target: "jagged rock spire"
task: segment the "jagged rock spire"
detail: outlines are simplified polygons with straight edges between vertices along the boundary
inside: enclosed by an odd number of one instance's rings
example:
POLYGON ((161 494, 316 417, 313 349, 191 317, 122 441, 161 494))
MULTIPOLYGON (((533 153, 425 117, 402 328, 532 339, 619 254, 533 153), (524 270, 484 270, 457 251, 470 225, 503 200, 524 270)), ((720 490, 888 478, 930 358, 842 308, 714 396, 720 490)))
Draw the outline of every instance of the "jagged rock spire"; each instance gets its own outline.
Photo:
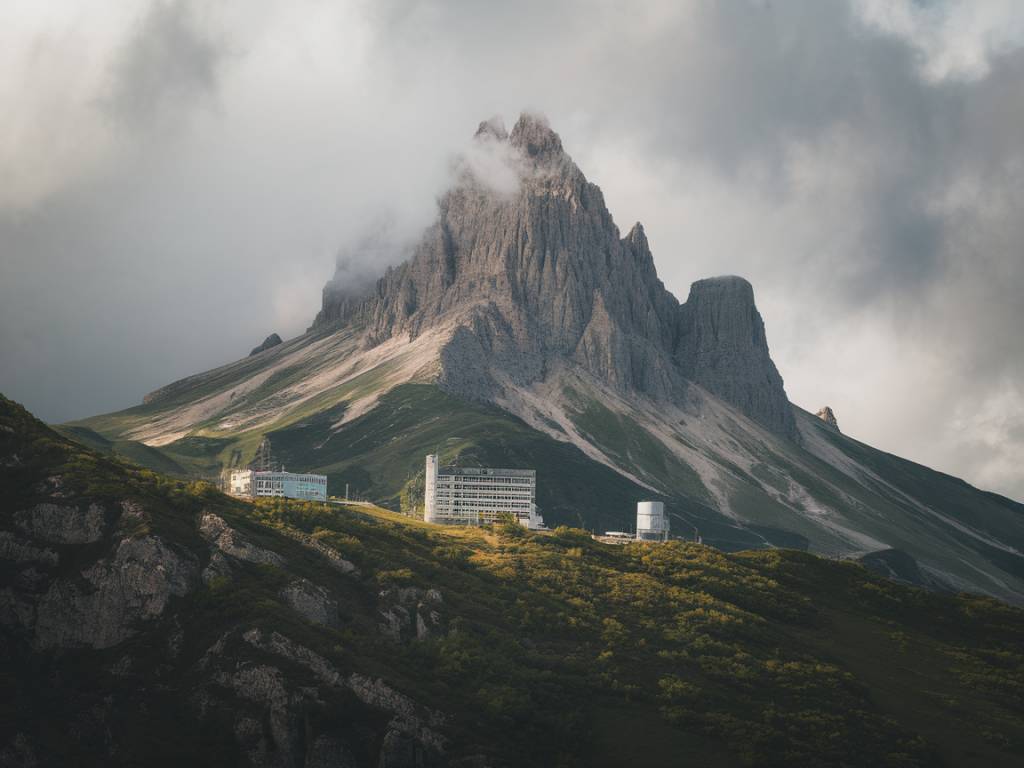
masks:
POLYGON ((508 134, 503 120, 501 116, 496 115, 480 123, 476 132, 475 138, 492 138, 500 141, 504 141, 508 139, 508 134))
POLYGON ((325 291, 324 321, 360 324, 371 345, 403 333, 414 337, 439 327, 454 328, 440 356, 440 384, 463 396, 485 400, 500 399, 502 386, 535 383, 558 365, 578 366, 617 390, 673 401, 684 399, 690 381, 701 386, 775 432, 797 440, 795 421, 778 372, 769 356, 763 322, 755 306, 751 285, 740 277, 718 278, 696 282, 683 306, 659 281, 644 229, 638 222, 623 239, 607 209, 600 189, 588 181, 563 148, 562 141, 543 116, 523 112, 507 138, 500 117, 481 122, 475 138, 505 143, 512 149, 509 160, 519 182, 512 194, 494 192, 467 174, 440 200, 438 219, 427 231, 407 262, 389 270, 358 300, 335 293, 329 311, 325 291))
POLYGON ((824 406, 815 414, 816 416, 830 426, 834 428, 838 431, 839 429, 837 420, 833 411, 829 406, 824 406))
POLYGON ((521 149, 527 157, 539 160, 553 158, 559 156, 564 152, 560 137, 550 126, 546 117, 533 113, 523 112, 520 116, 511 133, 509 139, 512 145, 521 149))
POLYGON ((770 357, 763 322, 754 302, 753 288, 747 280, 736 276, 723 276, 696 281, 691 287, 688 300, 681 308, 675 356, 684 376, 739 408, 773 430, 791 437, 797 434, 794 416, 783 387, 783 381, 770 357))

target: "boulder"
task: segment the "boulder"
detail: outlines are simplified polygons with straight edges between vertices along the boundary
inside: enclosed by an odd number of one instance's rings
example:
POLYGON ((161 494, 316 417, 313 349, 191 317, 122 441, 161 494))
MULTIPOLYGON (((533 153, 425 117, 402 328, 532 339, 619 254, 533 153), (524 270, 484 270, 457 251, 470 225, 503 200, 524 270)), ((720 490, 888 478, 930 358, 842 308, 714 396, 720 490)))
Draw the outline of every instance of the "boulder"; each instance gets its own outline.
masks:
POLYGON ((277 333, 271 333, 261 344, 251 350, 248 356, 253 356, 279 345, 282 344, 282 340, 277 333))

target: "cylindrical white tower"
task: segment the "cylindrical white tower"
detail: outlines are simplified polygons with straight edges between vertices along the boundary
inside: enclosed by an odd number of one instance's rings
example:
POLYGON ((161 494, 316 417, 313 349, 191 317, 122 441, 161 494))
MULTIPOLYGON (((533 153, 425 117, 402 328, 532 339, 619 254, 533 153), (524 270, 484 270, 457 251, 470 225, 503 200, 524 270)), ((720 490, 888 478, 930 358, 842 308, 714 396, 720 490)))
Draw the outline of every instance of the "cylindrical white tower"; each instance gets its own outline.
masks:
POLYGON ((426 455, 425 474, 424 501, 424 520, 427 522, 436 522, 436 488, 438 473, 438 455, 426 455))
POLYGON ((636 539, 646 541, 667 541, 669 533, 669 522, 664 510, 664 503, 656 501, 640 501, 637 505, 636 539))

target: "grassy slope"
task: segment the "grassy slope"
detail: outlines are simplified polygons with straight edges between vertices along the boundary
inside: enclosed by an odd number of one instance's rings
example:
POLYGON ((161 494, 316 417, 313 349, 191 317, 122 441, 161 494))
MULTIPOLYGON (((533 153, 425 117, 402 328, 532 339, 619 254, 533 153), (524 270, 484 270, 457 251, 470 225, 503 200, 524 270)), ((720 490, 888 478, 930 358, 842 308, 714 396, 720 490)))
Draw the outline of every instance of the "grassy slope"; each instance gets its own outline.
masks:
MULTIPOLYGON (((730 471, 725 480, 730 507, 745 521, 747 529, 772 545, 814 549, 819 552, 848 552, 852 544, 820 521, 815 506, 842 511, 841 525, 906 552, 971 588, 1019 602, 1024 591, 1024 557, 965 534, 957 523, 1019 551, 1024 551, 1024 505, 975 489, 965 482, 883 452, 849 438, 805 414, 799 414, 828 441, 866 471, 856 480, 809 452, 784 441, 766 443, 734 426, 730 433, 733 441, 761 460, 748 472, 719 455, 715 461, 730 471), (808 495, 785 506, 772 497, 772 490, 786 493, 792 480, 800 484, 808 495)), ((576 427, 593 443, 646 480, 674 490, 684 499, 700 499, 700 486, 692 471, 678 460, 669 449, 630 417, 612 412, 592 397, 572 390, 568 394, 576 427)), ((735 547, 727 532, 713 531, 709 540, 719 546, 735 547)))
MULTIPOLYGON (((777 545, 801 545, 802 538, 766 525, 762 534, 739 528, 711 507, 692 469, 666 454, 638 426, 619 421, 615 428, 627 436, 621 459, 645 458, 640 474, 667 473, 674 489, 670 495, 658 495, 589 458, 576 448, 534 430, 515 417, 495 407, 472 403, 450 396, 430 384, 404 384, 383 395, 375 409, 336 430, 333 426, 343 417, 346 405, 335 397, 318 405, 323 408, 305 407, 266 433, 271 439, 276 457, 288 468, 327 473, 331 494, 343 494, 346 482, 353 497, 367 498, 398 510, 406 486, 414 486, 422 475, 424 455, 437 451, 446 462, 538 468, 538 505, 549 524, 571 524, 595 530, 631 529, 635 522, 635 502, 642 497, 668 500, 682 532, 697 526, 706 540, 731 550, 763 544, 765 535, 777 545)), ((246 433, 234 436, 212 437, 197 433, 136 459, 141 465, 160 470, 160 463, 171 462, 186 468, 191 476, 213 478, 223 466, 249 461, 262 434, 246 433)), ((121 434, 106 415, 64 427, 77 432, 95 427, 109 438, 121 434)), ((595 413, 592 428, 598 430, 603 413, 595 413)))
MULTIPOLYGON (((344 628, 335 631, 306 624, 284 607, 276 593, 288 577, 277 568, 244 566, 235 582, 215 583, 173 603, 171 613, 114 650, 21 657, 17 639, 5 636, 4 689, 0 743, 19 729, 42 734, 58 754, 68 746, 65 732, 47 723, 82 721, 82 711, 104 707, 119 727, 126 761, 158 749, 168 762, 216 763, 232 759, 225 723, 196 723, 184 701, 200 682, 196 661, 217 638, 234 627, 276 629, 319 652, 341 669, 381 675, 401 690, 452 715, 452 756, 486 753, 501 765, 673 765, 685 758, 701 765, 1018 765, 1024 757, 1024 612, 984 598, 935 595, 885 582, 853 564, 839 564, 788 550, 727 555, 694 544, 604 546, 571 529, 543 537, 512 529, 451 532, 383 511, 284 502, 253 505, 231 500, 200 484, 184 485, 68 443, 7 401, 0 401, 0 446, 5 457, 16 440, 20 466, 3 471, 2 527, 12 512, 37 500, 42 479, 58 473, 78 504, 136 498, 150 512, 153 531, 184 548, 203 551, 194 525, 199 510, 215 510, 259 545, 284 554, 289 571, 329 587, 342 606, 344 628), (375 631, 375 596, 382 586, 398 583, 440 588, 453 632, 440 638, 405 645, 385 640, 375 631), (360 566, 360 578, 340 577, 280 533, 287 527, 313 533, 360 566), (115 677, 105 667, 127 654, 136 661, 128 677, 115 677), (167 636, 183 629, 184 649, 175 661, 166 657, 167 636)), ((356 720, 372 728, 372 715, 336 704, 309 717, 356 720)))
POLYGON ((190 473, 190 469, 172 458, 166 453, 137 441, 125 440, 111 440, 86 427, 78 426, 60 426, 55 429, 61 434, 86 446, 100 452, 118 456, 134 463, 168 475, 186 478, 190 473))
MULTIPOLYGON (((1024 552, 1024 505, 993 493, 981 491, 962 480, 876 449, 839 433, 828 431, 827 436, 846 453, 890 483, 929 506, 940 509, 975 529, 1000 540, 1024 552)), ((1017 576, 1024 576, 1024 557, 1003 557, 1000 562, 1017 576)), ((990 556, 1000 556, 995 552, 990 552, 990 556)))
MULTIPOLYGON (((424 454, 438 450, 446 460, 539 468, 538 502, 547 520, 599 530, 630 528, 636 499, 651 496, 668 501, 677 531, 688 533, 697 526, 708 543, 730 550, 769 545, 813 549, 819 552, 847 552, 852 545, 841 533, 821 524, 812 505, 842 510, 846 525, 978 588, 1012 600, 1024 591, 1024 558, 962 534, 956 527, 923 510, 909 498, 870 478, 854 479, 796 446, 764 443, 739 430, 730 436, 737 444, 746 445, 759 462, 748 473, 721 456, 710 457, 728 470, 722 481, 732 509, 746 522, 740 526, 716 510, 697 474, 633 419, 613 412, 587 393, 566 391, 577 429, 615 461, 663 492, 659 497, 572 448, 537 432, 503 411, 451 398, 429 384, 405 384, 383 396, 377 408, 336 430, 349 399, 379 387, 385 366, 364 371, 362 375, 287 413, 268 429, 277 455, 289 469, 326 472, 332 493, 341 494, 347 482, 352 494, 395 508, 415 498, 424 454), (780 503, 772 494, 787 491, 791 478, 807 489, 810 511, 780 503)), ((850 457, 908 495, 1019 550, 1024 550, 1024 513, 1020 505, 973 488, 960 481, 887 454, 822 427, 824 437, 850 457)), ((192 435, 158 450, 120 439, 124 419, 136 419, 153 405, 68 426, 79 433, 92 428, 127 458, 162 472, 212 478, 223 468, 250 460, 263 432, 220 433, 205 424, 192 435)), ((286 368, 279 376, 289 380, 301 374, 286 368)), ((169 400, 187 399, 184 389, 169 400)), ((243 399, 259 399, 261 389, 243 399)))

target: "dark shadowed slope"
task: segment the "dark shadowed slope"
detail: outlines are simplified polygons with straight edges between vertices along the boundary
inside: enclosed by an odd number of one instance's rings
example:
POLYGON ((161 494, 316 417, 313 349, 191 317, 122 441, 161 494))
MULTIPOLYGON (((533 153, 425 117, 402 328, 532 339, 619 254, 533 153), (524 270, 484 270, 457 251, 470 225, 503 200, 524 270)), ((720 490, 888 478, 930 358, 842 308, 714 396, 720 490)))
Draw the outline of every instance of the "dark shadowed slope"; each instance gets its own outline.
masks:
POLYGON ((279 766, 678 765, 681 756, 699 765, 1012 766, 1024 759, 1024 612, 987 598, 935 594, 888 582, 855 565, 779 550, 727 555, 695 544, 608 546, 568 528, 543 537, 515 527, 457 531, 434 527, 376 509, 294 503, 250 504, 230 499, 202 484, 173 481, 72 443, 0 397, 0 683, 3 687, 0 754, 6 762, 279 766), (646 738, 642 750, 626 734, 646 738))

